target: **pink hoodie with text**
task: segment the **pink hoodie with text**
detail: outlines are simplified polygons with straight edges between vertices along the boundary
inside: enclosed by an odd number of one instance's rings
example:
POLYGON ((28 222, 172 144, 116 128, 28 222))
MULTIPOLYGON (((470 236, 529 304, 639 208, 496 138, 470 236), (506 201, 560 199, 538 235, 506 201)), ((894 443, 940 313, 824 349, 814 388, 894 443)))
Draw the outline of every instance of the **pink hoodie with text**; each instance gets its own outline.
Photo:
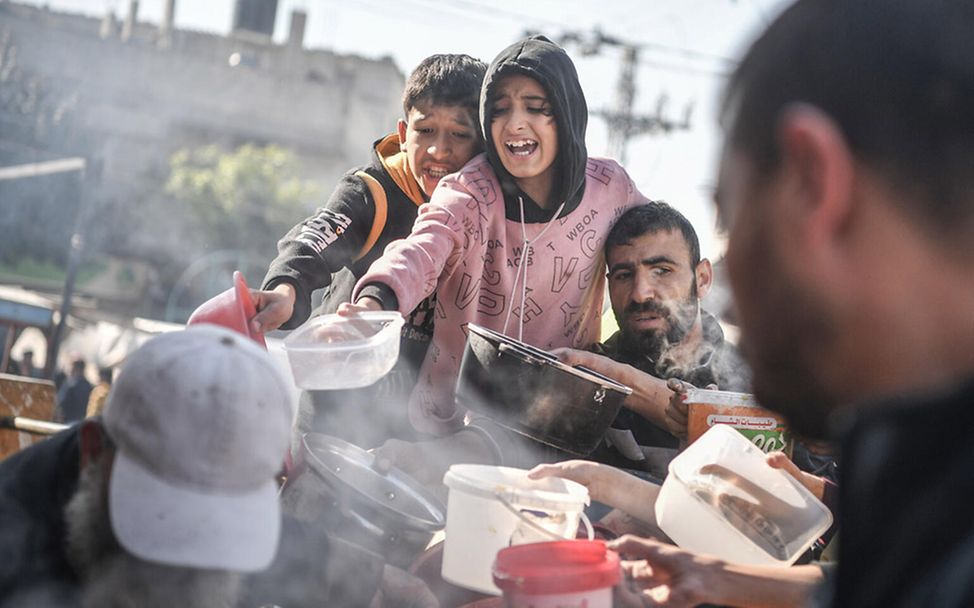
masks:
POLYGON ((410 236, 392 243, 357 284, 352 302, 367 283, 384 283, 396 294, 400 313, 407 314, 434 290, 438 294, 432 340, 408 406, 410 421, 419 431, 441 435, 462 427, 464 412, 454 404, 454 391, 466 339, 465 326, 471 322, 517 338, 542 349, 588 346, 598 339, 605 281, 603 241, 615 220, 631 206, 649 201, 637 190, 627 172, 612 159, 588 158, 584 196, 575 210, 549 223, 525 223, 507 218, 501 186, 484 155, 475 158, 459 172, 442 179, 429 203, 422 205, 410 236), (521 300, 525 259, 528 284, 521 300), (523 229, 530 244, 525 250, 523 229))

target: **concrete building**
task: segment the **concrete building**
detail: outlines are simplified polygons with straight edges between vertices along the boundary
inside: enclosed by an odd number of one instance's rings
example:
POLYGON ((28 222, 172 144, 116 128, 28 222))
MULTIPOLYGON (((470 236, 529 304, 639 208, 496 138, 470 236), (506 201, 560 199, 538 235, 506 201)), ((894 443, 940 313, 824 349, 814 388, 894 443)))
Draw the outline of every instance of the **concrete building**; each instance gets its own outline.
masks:
POLYGON ((152 218, 136 240, 143 251, 179 236, 171 215, 147 202, 145 184, 167 174, 170 156, 176 151, 215 143, 229 150, 246 143, 277 144, 291 150, 299 160, 301 177, 319 182, 325 194, 345 170, 368 160, 368 143, 392 129, 401 114, 401 94, 405 78, 390 58, 375 60, 304 48, 305 12, 291 13, 288 40, 278 45, 271 40, 277 1, 237 0, 233 31, 227 36, 173 28, 177 0, 168 0, 162 24, 143 23, 138 20, 138 0, 130 0, 124 15, 107 14, 100 19, 0 0, 0 165, 39 162, 68 155, 89 158, 100 166, 100 178, 91 197, 103 203, 144 205, 144 213, 152 218), (56 138, 60 120, 63 134, 56 138))
POLYGON ((389 57, 379 61, 303 48, 305 13, 293 12, 289 40, 283 45, 274 44, 268 35, 238 28, 227 36, 173 29, 174 0, 168 2, 167 20, 158 25, 137 22, 137 0, 132 0, 121 23, 110 13, 103 20, 0 1, 0 31, 9 33, 18 67, 38 74, 63 97, 76 97, 75 121, 99 147, 104 178, 120 187, 153 165, 167 162, 171 152, 182 147, 212 143, 233 146, 248 142, 277 143, 294 150, 304 162, 306 175, 329 183, 353 164, 365 160, 367 143, 392 127, 401 113, 400 97, 405 78, 389 57))

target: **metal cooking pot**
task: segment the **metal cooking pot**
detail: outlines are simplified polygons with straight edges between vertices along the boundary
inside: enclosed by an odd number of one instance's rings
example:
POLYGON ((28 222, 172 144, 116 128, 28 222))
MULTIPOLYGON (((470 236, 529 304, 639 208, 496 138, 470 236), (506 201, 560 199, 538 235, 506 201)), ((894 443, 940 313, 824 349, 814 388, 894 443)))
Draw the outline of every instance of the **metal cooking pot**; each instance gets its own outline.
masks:
POLYGON ((316 525, 333 535, 382 555, 392 565, 405 568, 424 550, 436 532, 445 526, 445 509, 440 501, 416 481, 396 468, 384 473, 376 469, 374 455, 356 446, 334 437, 309 432, 302 437, 301 449, 291 472, 281 492, 281 503, 284 511, 300 520, 316 525))
POLYGON ((614 419, 624 399, 632 393, 631 389, 584 367, 571 367, 559 361, 554 355, 489 329, 470 323, 457 384, 456 399, 459 405, 487 416, 503 426, 560 449, 583 456, 593 451, 614 419))

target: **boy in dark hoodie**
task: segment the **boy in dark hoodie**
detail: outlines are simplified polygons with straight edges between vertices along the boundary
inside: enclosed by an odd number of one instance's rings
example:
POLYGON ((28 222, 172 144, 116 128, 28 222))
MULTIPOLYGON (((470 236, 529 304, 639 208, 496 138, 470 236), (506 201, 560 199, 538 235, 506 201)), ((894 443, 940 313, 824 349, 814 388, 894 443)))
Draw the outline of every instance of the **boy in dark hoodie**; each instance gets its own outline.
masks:
MULTIPOLYGON (((467 55, 439 54, 424 59, 408 77, 403 96, 404 118, 399 120, 397 131, 373 143, 372 164, 349 171, 338 184, 326 204, 289 231, 278 243, 279 256, 271 263, 261 290, 254 293, 258 313, 254 321, 255 330, 293 329, 306 321, 311 313, 313 291, 327 287, 320 313, 334 312, 340 303, 348 301, 355 283, 391 241, 407 236, 415 220, 418 207, 427 201, 441 178, 458 170, 482 149, 478 116, 478 100, 486 64, 467 55)), ((408 397, 432 334, 434 298, 428 298, 403 314, 407 318, 402 334, 400 360, 395 369, 377 385, 365 390, 306 393, 302 396, 296 428, 296 440, 304 432, 318 429, 370 448, 390 436, 413 436, 405 420, 386 419, 382 425, 375 424, 375 407, 363 418, 360 411, 376 401, 402 400, 408 397)), ((405 417, 402 406, 389 408, 391 417, 405 417)))

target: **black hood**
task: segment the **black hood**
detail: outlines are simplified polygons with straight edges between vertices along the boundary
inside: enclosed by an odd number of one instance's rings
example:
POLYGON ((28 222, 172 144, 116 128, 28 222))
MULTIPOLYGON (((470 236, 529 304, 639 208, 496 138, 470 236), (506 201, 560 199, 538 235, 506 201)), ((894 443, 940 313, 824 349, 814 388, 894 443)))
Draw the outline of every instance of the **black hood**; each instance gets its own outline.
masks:
POLYGON ((486 146, 486 154, 505 192, 505 199, 523 196, 529 200, 520 190, 501 162, 491 136, 492 103, 498 82, 506 75, 521 74, 536 80, 545 90, 553 109, 557 127, 558 141, 558 152, 556 160, 556 183, 553 191, 558 202, 565 201, 563 215, 575 209, 584 194, 587 153, 585 142, 588 113, 587 105, 574 64, 564 50, 544 36, 533 36, 507 47, 494 60, 488 69, 481 92, 480 115, 486 146))

